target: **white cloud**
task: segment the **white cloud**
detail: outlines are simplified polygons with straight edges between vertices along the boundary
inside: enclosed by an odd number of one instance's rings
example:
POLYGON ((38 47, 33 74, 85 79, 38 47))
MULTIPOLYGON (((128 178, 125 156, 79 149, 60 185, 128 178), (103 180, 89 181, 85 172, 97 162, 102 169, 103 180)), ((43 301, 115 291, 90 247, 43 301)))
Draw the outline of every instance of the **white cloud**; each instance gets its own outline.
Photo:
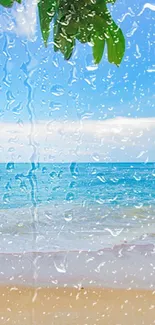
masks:
POLYGON ((37 6, 38 0, 27 0, 25 3, 25 5, 20 5, 17 10, 13 12, 13 16, 14 16, 16 24, 15 25, 15 31, 18 35, 22 35, 27 37, 30 38, 33 36, 34 36, 36 30, 37 12, 37 6))
POLYGON ((88 161, 155 161, 155 118, 128 119, 120 117, 114 119, 102 121, 84 120, 79 122, 75 121, 41 121, 33 126, 35 127, 31 130, 31 125, 27 124, 23 125, 2 123, 0 125, 1 132, 0 143, 0 161, 31 161, 29 160, 41 161, 88 161))
POLYGON ((10 10, 9 11, 7 10, 3 13, 1 17, 0 28, 1 31, 15 32, 16 34, 21 36, 25 36, 29 39, 30 39, 34 36, 36 31, 37 15, 37 6, 38 0, 27 0, 21 4, 17 5, 10 10))

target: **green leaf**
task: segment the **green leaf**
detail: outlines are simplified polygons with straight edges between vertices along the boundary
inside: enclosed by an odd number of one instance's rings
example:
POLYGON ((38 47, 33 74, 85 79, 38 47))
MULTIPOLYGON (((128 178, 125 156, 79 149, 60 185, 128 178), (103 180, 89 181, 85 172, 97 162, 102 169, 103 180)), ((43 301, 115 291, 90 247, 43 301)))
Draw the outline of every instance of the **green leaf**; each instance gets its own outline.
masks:
POLYGON ((0 0, 0 5, 1 5, 5 7, 12 7, 12 6, 15 1, 19 3, 21 3, 21 0, 0 0))
POLYGON ((66 33, 66 29, 68 26, 62 28, 61 24, 57 22, 55 22, 54 29, 54 51, 56 52, 60 50, 61 52, 64 56, 66 60, 69 60, 72 54, 75 44, 75 36, 73 35, 69 35, 66 33))
MULTIPOLYGON (((109 62, 118 65, 121 63, 125 50, 125 42, 123 34, 112 19, 111 15, 107 7, 108 2, 114 4, 116 0, 43 0, 39 0, 38 7, 41 31, 45 46, 47 46, 48 39, 50 34, 50 25, 53 18, 54 18, 54 51, 61 51, 67 60, 71 57, 75 44, 75 39, 78 39, 81 43, 85 43, 93 41, 93 54, 95 63, 99 63, 102 58, 106 41, 107 46, 109 62)), ((7 7, 11 7, 16 2, 21 3, 23 0, 0 0, 0 5, 7 7)))
POLYGON ((68 25, 69 26, 66 26, 65 30, 68 35, 76 35, 78 31, 78 23, 77 22, 72 20, 68 25))
POLYGON ((93 19, 93 23, 95 30, 96 31, 97 31, 103 35, 103 33, 105 30, 106 29, 107 29, 109 25, 105 19, 101 16, 95 15, 93 19))
POLYGON ((40 20, 40 24, 42 35, 44 42, 45 46, 47 46, 47 42, 50 34, 50 24, 54 16, 56 11, 57 1, 55 0, 40 0, 38 4, 39 16, 40 20))
POLYGON ((125 41, 124 36, 121 29, 114 23, 114 20, 110 28, 109 27, 106 31, 105 37, 106 35, 106 40, 108 51, 108 59, 110 63, 113 63, 117 65, 117 66, 120 65, 121 62, 123 58, 125 51, 125 41))
POLYGON ((66 36, 65 35, 61 35, 60 40, 60 50, 64 56, 66 60, 69 60, 72 54, 74 48, 75 42, 75 37, 66 38, 66 36))
POLYGON ((117 1, 115 0, 106 0, 106 3, 111 3, 113 4, 117 1))
POLYGON ((54 26, 53 31, 54 45, 54 50, 56 53, 59 49, 59 41, 60 43, 59 37, 59 33, 60 33, 59 29, 59 25, 57 21, 56 20, 54 26))
POLYGON ((112 18, 110 13, 106 5, 106 2, 102 0, 97 0, 95 5, 94 6, 96 15, 97 15, 101 17, 105 20, 105 23, 109 25, 112 21, 112 18))
POLYGON ((79 21, 78 28, 77 32, 76 37, 81 43, 85 43, 90 42, 91 38, 91 30, 90 25, 92 25, 92 21, 88 18, 87 19, 87 24, 85 19, 85 22, 83 19, 79 21))
POLYGON ((81 42, 82 43, 86 43, 90 41, 91 35, 89 31, 88 32, 87 28, 81 26, 81 28, 80 26, 78 32, 76 36, 77 40, 81 42))
POLYGON ((103 55, 105 44, 105 39, 99 37, 99 36, 95 36, 97 37, 94 37, 93 42, 94 43, 93 48, 93 55, 95 64, 98 64, 101 60, 103 55))

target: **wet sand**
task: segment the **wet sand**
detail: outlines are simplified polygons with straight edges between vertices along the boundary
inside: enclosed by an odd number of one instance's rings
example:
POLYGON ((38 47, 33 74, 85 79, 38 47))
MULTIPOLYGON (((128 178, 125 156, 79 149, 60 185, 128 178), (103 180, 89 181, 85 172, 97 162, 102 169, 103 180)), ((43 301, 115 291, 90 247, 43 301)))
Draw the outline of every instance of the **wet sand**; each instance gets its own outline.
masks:
POLYGON ((155 324, 155 291, 143 290, 110 289, 90 288, 47 288, 39 287, 35 289, 28 287, 22 287, 13 285, 9 287, 0 285, 0 325, 6 324, 9 325, 60 325, 93 325, 97 324, 102 325, 151 325, 155 324))

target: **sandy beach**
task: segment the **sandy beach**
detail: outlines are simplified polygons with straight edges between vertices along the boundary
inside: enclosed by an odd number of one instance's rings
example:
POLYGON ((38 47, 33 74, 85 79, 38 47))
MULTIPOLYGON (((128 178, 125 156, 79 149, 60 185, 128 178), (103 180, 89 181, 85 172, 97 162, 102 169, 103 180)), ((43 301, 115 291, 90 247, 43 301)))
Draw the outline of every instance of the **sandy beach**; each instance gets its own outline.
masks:
POLYGON ((151 325, 155 324, 155 291, 143 290, 110 289, 88 288, 47 288, 39 287, 35 289, 30 287, 10 286, 0 286, 0 325, 6 324, 11 325, 61 325, 69 325, 73 324, 80 325, 93 325, 97 324, 106 325, 151 325))

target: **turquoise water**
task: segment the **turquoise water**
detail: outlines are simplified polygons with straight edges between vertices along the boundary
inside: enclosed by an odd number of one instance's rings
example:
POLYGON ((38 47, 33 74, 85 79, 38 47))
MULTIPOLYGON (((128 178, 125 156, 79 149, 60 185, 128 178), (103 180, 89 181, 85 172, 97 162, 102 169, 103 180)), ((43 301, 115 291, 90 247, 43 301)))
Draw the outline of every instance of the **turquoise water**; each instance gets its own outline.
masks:
POLYGON ((155 163, 74 163, 54 164, 50 163, 32 164, 10 164, 0 164, 0 252, 30 251, 89 250, 96 250, 111 247, 125 243, 148 244, 154 244, 155 232, 155 163))
POLYGON ((34 206, 47 205, 51 203, 73 202, 80 205, 91 205, 111 207, 118 205, 122 207, 133 207, 148 206, 154 204, 155 198, 155 163, 98 163, 46 164, 11 164, 0 164, 0 209, 7 209, 34 206))
POLYGON ((0 263, 1 267, 0 278, 0 283, 6 283, 38 286, 42 285, 55 286, 71 285, 82 286, 93 286, 137 288, 155 288, 155 266, 154 262, 155 250, 155 164, 105 164, 100 163, 80 164, 10 164, 0 164, 0 263))

